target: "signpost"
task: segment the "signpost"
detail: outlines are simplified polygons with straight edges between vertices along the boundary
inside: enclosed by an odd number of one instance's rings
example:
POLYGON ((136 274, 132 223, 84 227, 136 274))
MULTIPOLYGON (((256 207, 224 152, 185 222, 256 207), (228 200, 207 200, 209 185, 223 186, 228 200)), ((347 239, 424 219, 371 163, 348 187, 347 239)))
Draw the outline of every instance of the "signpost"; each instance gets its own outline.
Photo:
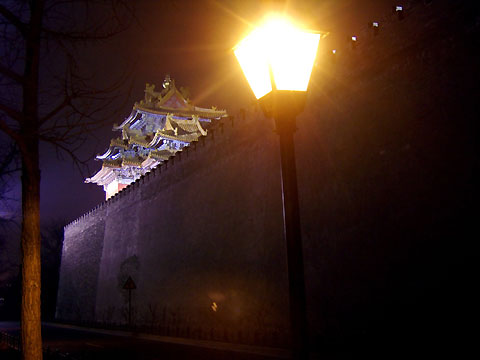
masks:
POLYGON ((131 325, 131 291, 136 289, 136 285, 131 277, 130 275, 123 286, 123 289, 128 290, 128 323, 130 327, 131 325))

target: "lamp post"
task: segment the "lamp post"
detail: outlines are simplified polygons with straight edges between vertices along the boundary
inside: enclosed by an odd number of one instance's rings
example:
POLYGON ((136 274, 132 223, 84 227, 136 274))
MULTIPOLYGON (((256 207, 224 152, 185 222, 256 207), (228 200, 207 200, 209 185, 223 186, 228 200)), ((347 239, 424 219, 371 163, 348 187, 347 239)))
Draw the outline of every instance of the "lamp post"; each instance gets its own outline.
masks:
POLYGON ((250 85, 266 116, 274 118, 280 144, 281 174, 283 202, 284 236, 287 248, 287 255, 289 290, 290 321, 292 341, 293 359, 308 359, 308 337, 303 257, 300 223, 297 179, 293 135, 296 129, 296 116, 303 111, 306 97, 306 92, 317 51, 320 35, 300 30, 283 18, 269 18, 263 26, 255 29, 234 48, 234 52, 250 85))

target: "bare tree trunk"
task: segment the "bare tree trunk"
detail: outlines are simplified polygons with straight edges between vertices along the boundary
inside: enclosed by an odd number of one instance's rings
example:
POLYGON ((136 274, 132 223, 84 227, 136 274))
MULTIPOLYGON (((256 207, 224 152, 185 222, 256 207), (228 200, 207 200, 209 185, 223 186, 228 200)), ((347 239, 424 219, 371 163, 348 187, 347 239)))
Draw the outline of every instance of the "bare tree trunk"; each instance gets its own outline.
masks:
POLYGON ((22 173, 22 211, 23 215, 21 244, 22 246, 22 275, 23 279, 22 284, 22 307, 21 311, 22 321, 22 358, 25 360, 42 360, 41 318, 40 307, 41 281, 40 244, 40 172, 38 164, 38 141, 33 140, 34 144, 29 144, 28 147, 32 153, 28 160, 23 160, 22 173))
POLYGON ((22 157, 22 213, 23 217, 22 228, 22 307, 21 311, 22 353, 23 360, 42 360, 41 317, 41 271, 40 196, 39 143, 39 130, 38 107, 40 48, 40 39, 42 26, 43 8, 44 4, 42 0, 37 0, 30 3, 30 20, 25 42, 26 50, 24 73, 25 83, 23 87, 23 121, 21 125, 21 130, 24 141, 21 147, 22 157))
MULTIPOLYGON (((17 54, 13 64, 0 64, 0 75, 8 79, 13 84, 5 83, 17 94, 16 89, 22 89, 21 111, 19 111, 16 100, 12 105, 8 103, 9 96, 0 98, 0 131, 4 132, 13 139, 21 152, 22 164, 22 213, 23 217, 21 242, 22 252, 22 302, 21 317, 22 356, 23 360, 42 360, 41 313, 41 258, 39 140, 47 141, 75 158, 74 152, 69 147, 78 140, 78 134, 87 129, 98 126, 97 121, 93 121, 100 108, 91 110, 90 105, 95 103, 94 99, 108 103, 100 94, 105 94, 122 85, 121 81, 112 88, 103 91, 91 90, 87 84, 89 79, 78 71, 74 53, 75 44, 106 39, 126 29, 120 21, 120 17, 114 16, 113 23, 104 27, 95 18, 89 5, 90 1, 56 1, 45 8, 46 0, 12 1, 5 2, 0 1, 0 22, 2 26, 0 37, 6 45, 0 44, 3 49, 11 49, 13 55, 17 54), (52 70, 46 67, 40 83, 40 55, 52 60, 53 53, 49 52, 49 41, 62 49, 59 68, 52 64, 52 70), (44 94, 50 95, 53 105, 48 112, 46 103, 39 109, 40 84, 47 90, 44 94), (68 11, 85 8, 85 30, 77 27, 77 14, 68 11), (58 70, 65 67, 65 77, 56 89, 58 70), (64 92, 62 99, 56 99, 58 89, 64 92), (45 51, 41 52, 41 41, 45 41, 45 51), (62 42, 67 41, 73 45, 72 50, 62 42), (73 29, 66 31, 69 21, 73 29), (17 73, 22 63, 23 73, 17 73), (44 21, 48 26, 42 27, 44 21), (42 134, 39 128, 43 125, 42 134)), ((113 15, 120 15, 116 10, 129 10, 129 1, 111 0, 113 14, 108 13, 102 4, 111 2, 99 2, 99 9, 107 20, 113 15)), ((130 10, 127 18, 131 18, 130 10)))

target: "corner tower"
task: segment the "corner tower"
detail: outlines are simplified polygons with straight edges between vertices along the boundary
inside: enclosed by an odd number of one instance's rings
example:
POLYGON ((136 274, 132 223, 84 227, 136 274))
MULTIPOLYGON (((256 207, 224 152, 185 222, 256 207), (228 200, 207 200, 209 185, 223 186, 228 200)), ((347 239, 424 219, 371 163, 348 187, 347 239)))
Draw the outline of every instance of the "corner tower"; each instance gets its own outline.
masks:
POLYGON ((146 84, 145 99, 135 104, 131 113, 120 125, 115 124, 112 130, 121 132, 121 136, 111 139, 109 147, 104 154, 98 155, 96 159, 102 161, 102 168, 93 176, 85 180, 86 183, 93 183, 103 186, 107 199, 127 186, 188 145, 193 141, 197 141, 200 136, 206 136, 208 129, 214 122, 227 115, 226 110, 218 110, 214 107, 208 109, 195 106, 189 100, 186 95, 177 89, 174 82, 168 74, 163 82, 161 91, 155 91, 155 85, 146 84))

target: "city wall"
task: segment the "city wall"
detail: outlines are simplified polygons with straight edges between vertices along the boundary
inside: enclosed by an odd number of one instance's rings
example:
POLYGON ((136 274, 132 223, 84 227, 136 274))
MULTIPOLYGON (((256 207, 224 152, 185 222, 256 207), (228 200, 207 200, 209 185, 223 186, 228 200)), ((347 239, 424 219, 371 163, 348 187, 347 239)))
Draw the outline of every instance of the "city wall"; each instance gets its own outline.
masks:
POLYGON ((122 288, 129 275, 137 284, 132 297, 134 322, 138 324, 156 324, 168 317, 184 326, 199 328, 203 326, 227 328, 233 324, 245 331, 262 328, 281 329, 285 327, 287 308, 286 262, 282 231, 281 190, 279 176, 278 142, 271 122, 265 120, 257 110, 242 118, 223 119, 207 136, 183 151, 82 218, 66 227, 57 316, 63 320, 126 323, 128 316, 128 292, 122 288), (218 308, 213 311, 214 302, 218 308))
MULTIPOLYGON (((324 350, 343 344, 356 345, 406 349, 413 343, 426 347, 443 339, 468 338, 463 322, 474 302, 470 292, 473 274, 472 232, 478 234, 472 209, 476 200, 474 186, 476 119, 478 115, 478 55, 473 50, 479 34, 474 10, 464 3, 441 1, 411 3, 402 22, 390 13, 381 18, 381 30, 376 37, 368 26, 359 31, 357 46, 344 41, 333 58, 330 51, 321 51, 307 106, 297 122, 296 144, 301 218, 305 260, 308 309, 311 337, 324 350)), ((56 317, 62 320, 125 323, 128 297, 122 285, 129 275, 137 282, 133 297, 135 323, 177 322, 193 328, 227 328, 253 332, 287 331, 288 307, 285 248, 282 238, 281 195, 277 138, 271 121, 266 121, 255 107, 232 119, 226 119, 206 137, 66 228, 56 317)), ((334 37, 325 39, 321 47, 333 46, 334 37)))

